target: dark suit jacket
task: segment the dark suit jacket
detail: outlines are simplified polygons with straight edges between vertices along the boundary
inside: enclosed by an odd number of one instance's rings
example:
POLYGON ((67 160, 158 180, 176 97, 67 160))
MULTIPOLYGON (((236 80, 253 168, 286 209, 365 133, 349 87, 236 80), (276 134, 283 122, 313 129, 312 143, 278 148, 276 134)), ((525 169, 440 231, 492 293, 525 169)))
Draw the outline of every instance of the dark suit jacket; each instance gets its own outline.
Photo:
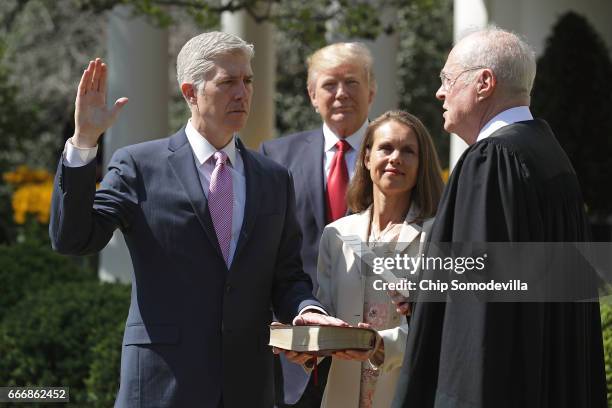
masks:
POLYGON ((271 407, 273 403, 273 359, 268 343, 268 326, 274 313, 282 322, 290 322, 302 307, 319 304, 313 296, 310 279, 303 272, 300 258, 301 234, 295 215, 295 201, 292 180, 286 169, 256 153, 250 152, 237 140, 237 145, 244 162, 246 181, 246 199, 244 220, 233 262, 228 270, 223 260, 197 172, 192 151, 183 129, 171 137, 119 149, 114 155, 100 189, 95 192, 95 162, 79 168, 69 168, 59 164, 55 182, 50 230, 53 248, 65 254, 85 254, 98 251, 105 246, 116 228, 123 231, 133 261, 132 296, 123 342, 121 369, 121 382, 116 407, 217 407, 221 399, 225 407, 271 407))
POLYGON ((324 176, 323 172, 324 148, 324 140, 322 128, 314 130, 297 133, 261 143, 260 152, 276 162, 289 169, 293 178, 296 198, 296 213, 298 221, 303 233, 301 252, 305 272, 309 274, 313 282, 315 294, 318 286, 316 282, 316 272, 319 244, 323 229, 326 225, 324 176))
MULTIPOLYGON (((296 198, 297 218, 303 233, 301 252, 305 272, 309 274, 314 284, 314 294, 317 289, 317 264, 319 244, 323 229, 326 224, 325 193, 323 168, 324 152, 324 138, 322 128, 314 130, 297 133, 261 143, 260 152, 289 169, 294 181, 296 198)), ((286 404, 294 404, 301 398, 310 377, 301 366, 291 363, 281 355, 280 360, 282 372, 282 384, 276 386, 282 388, 282 398, 286 404)))

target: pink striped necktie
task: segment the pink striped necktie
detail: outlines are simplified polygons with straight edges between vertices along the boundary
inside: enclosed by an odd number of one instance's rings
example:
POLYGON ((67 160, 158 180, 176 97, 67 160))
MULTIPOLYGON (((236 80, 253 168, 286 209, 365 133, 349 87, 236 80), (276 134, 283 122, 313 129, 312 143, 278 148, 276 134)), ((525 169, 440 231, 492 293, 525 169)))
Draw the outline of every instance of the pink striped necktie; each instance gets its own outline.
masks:
POLYGON ((231 173, 227 163, 228 157, 226 153, 222 151, 218 151, 213 154, 216 161, 215 167, 212 173, 209 187, 208 202, 209 209, 220 248, 227 266, 229 267, 229 258, 232 226, 233 190, 231 173))

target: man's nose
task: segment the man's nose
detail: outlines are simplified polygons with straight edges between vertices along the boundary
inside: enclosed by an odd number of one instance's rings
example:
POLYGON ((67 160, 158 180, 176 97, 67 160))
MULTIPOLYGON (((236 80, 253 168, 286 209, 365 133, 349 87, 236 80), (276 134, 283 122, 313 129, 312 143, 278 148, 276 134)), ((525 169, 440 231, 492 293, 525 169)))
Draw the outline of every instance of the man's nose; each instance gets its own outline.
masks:
POLYGON ((444 90, 442 85, 440 85, 440 86, 436 92, 435 96, 437 99, 442 101, 445 100, 446 92, 445 90, 444 90))
POLYGON ((337 87, 336 92, 336 98, 339 98, 337 99, 348 97, 348 89, 346 85, 341 82, 340 82, 337 87))
POLYGON ((248 85, 243 82, 244 81, 239 81, 239 82, 236 87, 234 94, 234 98, 239 100, 244 98, 248 95, 249 91, 248 85))

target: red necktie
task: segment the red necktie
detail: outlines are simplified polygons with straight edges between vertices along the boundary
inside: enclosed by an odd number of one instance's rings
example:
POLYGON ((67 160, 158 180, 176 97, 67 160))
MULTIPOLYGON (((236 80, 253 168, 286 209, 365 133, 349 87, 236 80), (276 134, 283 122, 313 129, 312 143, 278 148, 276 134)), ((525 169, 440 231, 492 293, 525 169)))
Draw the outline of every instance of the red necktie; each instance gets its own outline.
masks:
POLYGON ((331 162, 330 170, 327 182, 327 193, 326 197, 327 209, 327 221, 331 222, 345 215, 347 210, 346 199, 346 194, 349 181, 349 177, 345 158, 345 154, 351 147, 345 140, 341 139, 336 144, 336 151, 331 162))

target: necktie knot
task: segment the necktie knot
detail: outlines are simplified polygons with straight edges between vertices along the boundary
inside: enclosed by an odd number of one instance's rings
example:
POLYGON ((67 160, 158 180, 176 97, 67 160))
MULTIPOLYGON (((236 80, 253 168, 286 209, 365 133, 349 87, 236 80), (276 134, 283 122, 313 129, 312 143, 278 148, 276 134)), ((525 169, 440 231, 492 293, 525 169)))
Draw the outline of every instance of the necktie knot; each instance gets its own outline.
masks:
POLYGON ((344 153, 351 149, 351 147, 349 143, 346 140, 342 139, 338 141, 335 146, 336 146, 337 151, 344 153))
POLYGON ((227 154, 223 151, 218 151, 214 153, 214 157, 216 162, 216 166, 220 165, 221 164, 227 164, 228 158, 227 154))

